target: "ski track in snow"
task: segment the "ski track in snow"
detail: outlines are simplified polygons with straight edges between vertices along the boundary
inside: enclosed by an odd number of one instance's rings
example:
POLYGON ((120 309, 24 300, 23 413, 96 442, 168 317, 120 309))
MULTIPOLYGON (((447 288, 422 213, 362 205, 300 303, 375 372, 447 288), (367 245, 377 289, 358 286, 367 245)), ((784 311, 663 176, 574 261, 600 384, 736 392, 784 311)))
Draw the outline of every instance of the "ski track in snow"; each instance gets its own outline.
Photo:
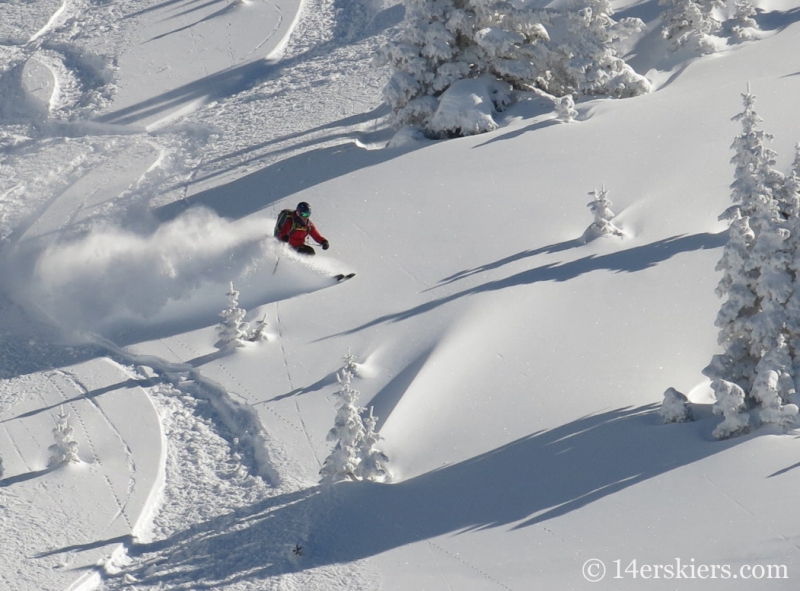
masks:
POLYGON ((128 527, 133 530, 134 526, 129 519, 125 509, 132 494, 136 483, 135 477, 136 469, 133 452, 122 434, 99 404, 89 395, 90 389, 86 387, 75 373, 59 370, 56 374, 64 377, 86 401, 87 400, 96 413, 101 417, 107 426, 115 435, 125 455, 129 474, 127 492, 125 499, 120 499, 114 491, 113 486, 106 475, 106 481, 116 500, 119 508, 119 513, 113 517, 108 526, 102 533, 106 531, 118 517, 122 517, 128 527))
MULTIPOLYGON (((294 407, 297 413, 303 433, 311 451, 319 467, 321 467, 322 463, 318 456, 310 434, 304 420, 299 404, 299 400, 296 396, 294 399, 294 407)), ((281 353, 287 382, 291 391, 295 391, 294 383, 291 376, 291 371, 289 365, 289 355, 283 339, 280 340, 281 353)), ((279 302, 275 302, 276 320, 279 329, 279 339, 283 331, 280 312, 279 302)), ((274 410, 267 406, 269 410, 276 414, 274 410)))

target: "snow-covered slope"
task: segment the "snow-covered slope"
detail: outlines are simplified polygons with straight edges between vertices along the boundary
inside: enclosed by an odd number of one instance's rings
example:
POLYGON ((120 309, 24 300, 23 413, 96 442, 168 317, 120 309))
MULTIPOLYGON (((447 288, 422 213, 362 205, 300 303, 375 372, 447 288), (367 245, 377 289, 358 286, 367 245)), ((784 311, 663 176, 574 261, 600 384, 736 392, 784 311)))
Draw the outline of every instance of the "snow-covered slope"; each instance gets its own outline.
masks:
POLYGON ((697 59, 665 55, 658 39, 656 2, 620 5, 618 15, 643 17, 649 26, 629 61, 654 83, 654 92, 636 99, 579 101, 577 122, 559 124, 547 104, 531 94, 512 106, 493 133, 443 142, 391 139, 379 93, 388 73, 371 68, 370 59, 402 19, 402 7, 375 1, 91 2, 0 4, 0 272, 0 435, 1 587, 9 589, 414 589, 582 589, 601 559, 606 589, 752 589, 758 566, 787 566, 788 578, 760 579, 758 589, 794 589, 800 521, 790 510, 798 479, 796 438, 763 428, 744 438, 715 442, 704 367, 716 351, 716 286, 725 225, 716 218, 729 204, 730 146, 748 82, 784 169, 790 165, 800 128, 792 100, 800 91, 798 7, 790 0, 761 7, 762 39, 697 59), (357 358, 360 404, 373 407, 394 478, 390 485, 355 482, 320 488, 317 474, 328 452, 336 377, 348 350, 357 358), (310 261, 291 254, 270 237, 277 212, 306 200, 331 248, 310 261), (231 280, 252 323, 266 317, 269 339, 229 352, 218 350, 216 328, 231 280), (591 220, 588 193, 605 185, 624 236, 580 241, 591 220), (51 431, 61 410, 69 414, 81 463, 47 468, 51 431), (677 388, 695 402, 698 422, 663 426, 655 411, 667 386, 677 388), (635 560, 638 567, 662 565, 660 578, 624 571, 635 560), (329 276, 351 270, 358 276, 338 285, 329 276), (715 578, 700 576, 700 565, 718 565, 715 578), (682 578, 664 576, 679 561, 682 578))

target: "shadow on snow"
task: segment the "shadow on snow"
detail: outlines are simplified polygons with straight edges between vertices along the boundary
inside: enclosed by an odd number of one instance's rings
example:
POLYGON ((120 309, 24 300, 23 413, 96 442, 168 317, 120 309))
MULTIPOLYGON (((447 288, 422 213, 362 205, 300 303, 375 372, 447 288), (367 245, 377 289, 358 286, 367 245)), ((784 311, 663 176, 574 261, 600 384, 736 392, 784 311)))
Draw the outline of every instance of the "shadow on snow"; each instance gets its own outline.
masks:
POLYGON ((162 222, 173 219, 190 207, 200 205, 205 206, 225 218, 238 219, 262 210, 283 199, 306 189, 361 169, 379 164, 397 156, 400 151, 391 149, 373 150, 363 150, 351 142, 300 153, 228 183, 211 188, 153 210, 154 215, 162 222))
POLYGON ((94 121, 119 125, 134 124, 148 117, 165 113, 197 101, 210 102, 221 100, 251 89, 268 80, 280 78, 284 72, 301 64, 328 55, 339 47, 357 43, 399 23, 405 14, 401 7, 390 7, 367 19, 361 18, 363 9, 358 1, 340 1, 336 3, 339 10, 332 39, 321 43, 293 57, 277 60, 261 59, 231 67, 130 106, 97 117, 94 121))
MULTIPOLYGON (((384 323, 401 321, 433 310, 441 306, 468 296, 547 281, 567 281, 589 272, 604 270, 619 272, 636 272, 650 268, 680 253, 723 247, 727 239, 727 231, 717 234, 707 233, 677 236, 621 251, 602 255, 592 255, 573 261, 547 264, 520 272, 505 278, 490 281, 416 306, 407 310, 386 315, 372 320, 343 334, 351 334, 384 323)), ((559 252, 576 246, 575 240, 531 251, 525 251, 479 268, 462 271, 443 280, 443 285, 544 252, 559 252)))
POLYGON ((135 576, 143 585, 167 584, 174 589, 203 589, 244 580, 253 581, 327 565, 357 561, 409 544, 455 533, 463 535, 489 528, 520 529, 562 516, 636 484, 720 452, 736 443, 710 443, 706 422, 661 426, 653 405, 617 409, 581 418, 551 430, 535 433, 475 457, 395 484, 343 483, 330 488, 317 487, 277 496, 198 525, 162 540, 133 546, 130 553, 140 559, 133 569, 119 574, 135 576), (290 556, 295 543, 304 547, 302 558, 290 556))

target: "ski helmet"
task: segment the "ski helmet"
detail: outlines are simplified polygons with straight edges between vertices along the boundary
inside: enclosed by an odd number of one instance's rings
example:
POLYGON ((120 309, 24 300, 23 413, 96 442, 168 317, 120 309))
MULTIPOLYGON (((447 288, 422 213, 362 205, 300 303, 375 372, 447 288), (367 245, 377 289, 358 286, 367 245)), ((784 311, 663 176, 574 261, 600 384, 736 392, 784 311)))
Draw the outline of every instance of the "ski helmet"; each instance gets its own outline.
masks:
POLYGON ((296 212, 302 217, 306 218, 310 216, 311 212, 310 205, 306 202, 299 202, 296 208, 296 212))

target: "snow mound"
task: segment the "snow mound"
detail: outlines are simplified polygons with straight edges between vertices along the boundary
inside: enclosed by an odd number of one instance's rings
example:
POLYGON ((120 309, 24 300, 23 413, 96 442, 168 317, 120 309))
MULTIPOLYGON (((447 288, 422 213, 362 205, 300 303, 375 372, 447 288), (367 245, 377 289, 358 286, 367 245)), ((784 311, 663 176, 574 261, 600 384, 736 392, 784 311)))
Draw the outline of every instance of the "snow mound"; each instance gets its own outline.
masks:
POLYGON ((477 79, 466 79, 455 82, 441 96, 439 105, 428 126, 428 130, 435 136, 473 135, 494 130, 499 126, 494 119, 495 105, 507 102, 511 87, 491 77, 482 77, 477 79))

